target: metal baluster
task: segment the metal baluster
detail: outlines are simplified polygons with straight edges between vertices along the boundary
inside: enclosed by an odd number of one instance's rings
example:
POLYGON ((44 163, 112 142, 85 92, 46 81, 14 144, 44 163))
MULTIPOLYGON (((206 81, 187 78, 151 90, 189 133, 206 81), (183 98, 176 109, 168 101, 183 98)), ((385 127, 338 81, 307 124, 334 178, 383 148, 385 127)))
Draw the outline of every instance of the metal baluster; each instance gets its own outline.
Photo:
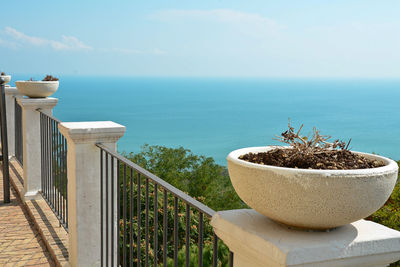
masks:
POLYGON ((46 125, 46 149, 45 153, 46 163, 46 195, 45 197, 48 202, 50 201, 50 177, 51 165, 50 156, 51 142, 50 133, 49 135, 50 127, 49 119, 47 116, 45 121, 46 125))
MULTIPOLYGON (((66 207, 65 203, 67 198, 66 191, 66 181, 67 181, 65 165, 66 165, 66 153, 65 146, 66 141, 64 137, 62 139, 62 159, 63 157, 62 164, 62 194, 63 198, 62 201, 63 217, 63 221, 65 225, 67 221, 66 214, 66 207)), ((103 191, 101 191, 101 194, 103 194, 103 191)), ((102 173, 102 169, 101 167, 101 171, 102 173)))
POLYGON ((64 154, 63 137, 59 131, 58 132, 59 137, 60 155, 59 154, 60 162, 59 170, 60 174, 59 187, 60 205, 60 214, 61 222, 64 223, 64 206, 63 208, 64 200, 63 196, 64 186, 64 175, 63 170, 64 158, 64 154))
POLYGON ((126 228, 127 208, 126 189, 127 170, 127 167, 124 163, 123 168, 123 204, 122 202, 123 210, 123 266, 127 266, 126 257, 126 228))
POLYGON ((109 178, 108 155, 109 154, 105 153, 105 165, 106 169, 105 172, 106 198, 106 241, 106 266, 108 266, 109 260, 109 178))
MULTIPOLYGON (((44 175, 45 171, 44 152, 44 141, 45 143, 44 135, 43 124, 44 124, 43 120, 43 116, 41 112, 40 114, 40 128, 41 146, 41 192, 43 195, 43 191, 45 182, 44 175)), ((17 153, 18 149, 16 145, 15 148, 17 158, 18 158, 17 153)), ((15 129, 15 133, 17 133, 17 127, 15 129)), ((15 122, 15 126, 17 126, 17 125, 15 122)), ((17 136, 15 138, 17 141, 17 136)), ((17 103, 14 104, 17 105, 17 103)))
POLYGON ((47 157, 47 155, 49 147, 48 128, 48 124, 47 119, 46 117, 42 117, 44 118, 44 122, 45 142, 45 149, 44 153, 45 165, 45 177, 44 198, 47 199, 48 193, 48 179, 49 167, 49 163, 47 157))
POLYGON ((146 267, 149 266, 149 180, 147 177, 145 181, 146 182, 146 186, 145 205, 146 210, 145 217, 145 245, 146 243, 145 252, 146 250, 145 259, 145 265, 146 267))
POLYGON ((55 204, 56 200, 55 195, 56 197, 55 186, 56 167, 54 152, 56 146, 55 142, 54 129, 55 128, 54 124, 55 124, 53 120, 51 120, 52 122, 52 133, 51 131, 52 137, 52 149, 51 153, 52 157, 52 194, 52 206, 54 211, 56 207, 55 204))
POLYGON ((58 165, 59 172, 58 177, 59 175, 58 184, 58 192, 59 204, 59 208, 60 224, 61 224, 63 219, 62 212, 63 212, 62 207, 62 166, 62 160, 63 162, 62 153, 62 147, 61 143, 62 143, 61 137, 61 133, 58 130, 58 126, 57 128, 58 141, 59 149, 59 156, 58 154, 59 162, 59 167, 58 165))
POLYGON ((137 255, 138 265, 136 266, 140 266, 141 264, 141 221, 141 180, 140 173, 138 173, 137 176, 137 224, 138 228, 137 241, 137 255))
POLYGON ((65 137, 64 139, 65 141, 65 145, 64 162, 64 167, 65 185, 65 206, 66 212, 65 210, 66 216, 66 225, 68 229, 68 185, 67 166, 67 162, 68 158, 67 157, 68 148, 65 137))
POLYGON ((52 209, 54 209, 53 202, 54 204, 53 195, 54 197, 53 190, 53 181, 54 173, 53 163, 54 165, 53 158, 53 154, 52 156, 54 144, 53 143, 52 128, 53 130, 52 122, 49 117, 50 128, 49 132, 50 140, 50 152, 49 150, 50 155, 49 157, 51 169, 50 170, 49 191, 50 189, 49 199, 50 205, 52 209))
POLYGON ((213 234, 213 267, 217 267, 218 265, 218 238, 214 232, 213 234))
POLYGON ((232 267, 233 267, 234 261, 234 256, 233 252, 230 251, 229 258, 229 266, 232 267))
POLYGON ((174 267, 177 267, 178 265, 178 242, 179 244, 178 235, 178 199, 175 195, 174 200, 174 267))
POLYGON ((200 212, 199 217, 199 235, 198 239, 199 245, 198 243, 199 249, 199 254, 198 263, 199 267, 202 267, 203 265, 203 214, 204 213, 200 212))
POLYGON ((154 266, 157 267, 158 261, 158 184, 155 184, 154 187, 154 266))
POLYGON ((105 266, 104 265, 104 247, 103 249, 104 241, 104 231, 103 226, 104 228, 104 221, 103 223, 104 218, 103 213, 103 185, 104 181, 103 172, 103 151, 104 150, 100 149, 100 196, 101 216, 100 222, 101 226, 100 228, 101 240, 101 267, 105 266))
POLYGON ((115 222, 114 205, 115 205, 114 198, 114 157, 111 155, 110 154, 111 160, 111 199, 110 197, 111 203, 111 266, 114 266, 114 223, 115 222))
MULTIPOLYGON (((44 156, 43 158, 44 152, 44 142, 43 123, 43 116, 41 112, 40 115, 40 129, 41 155, 41 191, 43 194, 44 176, 44 156)), ((15 122, 15 140, 17 140, 17 134, 16 134, 18 130, 17 128, 17 124, 15 122)), ((15 146, 16 156, 18 159, 17 153, 18 149, 16 145, 18 143, 16 142, 15 146)), ((15 109, 15 117, 17 117, 16 108, 15 109)), ((15 100, 15 105, 17 105, 16 101, 15 100)))
POLYGON ((130 267, 133 267, 133 241, 134 243, 133 236, 133 216, 134 204, 133 197, 134 199, 133 190, 133 169, 130 169, 130 242, 129 257, 130 267))
POLYGON ((48 140, 49 140, 48 135, 48 128, 47 117, 46 119, 43 115, 44 126, 44 130, 45 146, 44 155, 45 167, 44 176, 45 174, 44 194, 44 198, 47 199, 48 195, 48 178, 49 166, 49 162, 47 156, 49 147, 48 140))
POLYGON ((52 154, 54 145, 53 143, 52 128, 53 130, 52 123, 52 122, 49 117, 49 122, 50 126, 49 135, 50 149, 49 153, 50 169, 49 191, 50 191, 49 199, 50 205, 52 209, 54 208, 53 203, 54 203, 53 198, 54 194, 53 193, 53 179, 54 175, 53 173, 54 169, 53 167, 54 161, 53 163, 53 158, 52 154))
POLYGON ((168 193, 166 189, 164 189, 164 201, 163 220, 163 266, 166 267, 167 265, 167 245, 168 223, 167 217, 168 213, 168 193))
MULTIPOLYGON (((14 98, 14 128, 15 126, 14 135, 14 139, 15 155, 18 160, 18 149, 17 138, 18 128, 17 121, 18 115, 17 108, 16 104, 17 104, 16 98, 14 98)), ((41 120, 40 121, 41 123, 41 120)), ((41 127, 41 124, 40 125, 41 127)))
POLYGON ((185 243, 186 249, 186 267, 189 267, 190 265, 190 206, 187 202, 186 207, 186 245, 185 243))
MULTIPOLYGON (((117 200, 117 217, 116 228, 117 226, 116 232, 117 248, 116 246, 117 256, 117 266, 120 266, 120 251, 119 246, 120 218, 120 209, 121 205, 120 190, 120 162, 121 161, 117 160, 116 172, 117 172, 116 186, 117 200)), ((125 204, 125 202, 122 206, 123 209, 125 204)), ((125 234, 125 230, 124 228, 123 234, 125 234)), ((125 248, 125 241, 123 245, 125 248)))
POLYGON ((58 130, 57 124, 55 121, 54 126, 55 124, 54 133, 55 141, 56 145, 55 152, 55 164, 56 166, 55 171, 55 175, 54 179, 55 183, 55 204, 57 217, 59 218, 59 187, 58 183, 59 171, 59 148, 58 130))

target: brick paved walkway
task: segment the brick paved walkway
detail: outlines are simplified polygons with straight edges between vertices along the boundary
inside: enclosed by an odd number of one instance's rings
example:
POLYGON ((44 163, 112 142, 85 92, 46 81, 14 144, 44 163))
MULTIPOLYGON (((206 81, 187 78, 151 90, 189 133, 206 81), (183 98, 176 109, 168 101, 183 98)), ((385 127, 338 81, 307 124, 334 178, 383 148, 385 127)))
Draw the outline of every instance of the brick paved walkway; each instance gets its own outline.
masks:
POLYGON ((4 204, 3 199, 3 178, 0 170, 0 266, 55 266, 37 230, 33 227, 33 223, 24 209, 20 200, 16 197, 16 193, 12 188, 11 193, 11 203, 7 204, 4 204))

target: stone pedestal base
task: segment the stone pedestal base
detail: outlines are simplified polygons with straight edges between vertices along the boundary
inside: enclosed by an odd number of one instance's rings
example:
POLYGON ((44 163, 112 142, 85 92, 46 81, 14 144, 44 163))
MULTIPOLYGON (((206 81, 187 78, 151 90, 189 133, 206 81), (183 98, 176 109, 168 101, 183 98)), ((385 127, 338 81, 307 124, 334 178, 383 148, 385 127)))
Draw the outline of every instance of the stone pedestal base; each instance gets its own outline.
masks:
POLYGON ((39 191, 42 189, 41 180, 41 143, 40 114, 39 109, 44 113, 48 115, 52 115, 52 110, 59 100, 55 98, 17 98, 18 103, 22 109, 22 123, 23 157, 24 193, 24 201, 27 200, 37 199, 39 195, 39 191))
POLYGON ((383 267, 400 259, 400 232, 372 222, 363 220, 325 232, 306 231, 291 229, 283 225, 276 223, 253 210, 243 209, 218 212, 213 216, 211 223, 217 236, 227 245, 234 254, 234 267, 270 267, 283 266, 304 267, 308 266, 335 267, 383 267))
MULTIPOLYGON (((68 148, 67 154, 68 184, 68 224, 69 246, 69 260, 70 266, 77 267, 88 267, 101 266, 102 250, 106 252, 106 246, 102 241, 102 237, 99 233, 106 233, 105 221, 101 225, 101 212, 103 207, 101 201, 104 203, 105 191, 102 192, 101 175, 105 173, 101 164, 100 150, 95 143, 101 143, 113 151, 117 151, 117 141, 125 134, 125 126, 109 121, 96 121, 94 122, 65 122, 59 124, 59 130, 66 137, 68 148)), ((112 205, 114 205, 114 213, 112 216, 114 222, 118 222, 117 203, 118 180, 114 179, 112 183, 115 190, 111 194, 107 193, 110 198, 108 209, 111 210, 112 205), (114 199, 111 198, 113 194, 114 199)), ((111 167, 114 168, 114 176, 116 178, 119 166, 116 161, 107 161, 103 158, 103 164, 107 164, 110 168, 106 177, 111 178, 111 167)), ((117 250, 114 250, 113 258, 109 257, 103 265, 108 266, 118 266, 117 261, 117 250)), ((113 240, 109 234, 111 246, 118 247, 118 240, 119 236, 115 235, 113 240)), ((114 224, 114 232, 118 232, 118 224, 114 224)), ((106 157, 104 152, 102 157, 106 157)))

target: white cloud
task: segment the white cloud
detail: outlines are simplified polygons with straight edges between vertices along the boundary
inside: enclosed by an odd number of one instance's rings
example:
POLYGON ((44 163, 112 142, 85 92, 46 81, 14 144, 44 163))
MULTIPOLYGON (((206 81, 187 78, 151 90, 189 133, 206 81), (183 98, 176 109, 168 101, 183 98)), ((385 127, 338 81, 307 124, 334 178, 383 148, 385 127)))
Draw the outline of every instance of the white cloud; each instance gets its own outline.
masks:
POLYGON ((8 48, 15 49, 19 46, 16 43, 7 41, 2 39, 0 39, 0 46, 6 47, 8 48))
POLYGON ((153 54, 158 55, 162 55, 167 54, 167 52, 163 50, 156 48, 154 48, 152 52, 153 54))
POLYGON ((93 48, 85 44, 77 38, 73 36, 68 36, 62 35, 62 44, 64 44, 69 48, 77 49, 82 50, 90 50, 93 48))
POLYGON ((136 49, 132 49, 118 48, 112 48, 114 49, 110 49, 110 51, 116 52, 124 54, 143 54, 144 52, 140 50, 136 49))
POLYGON ((125 48, 111 48, 109 49, 99 49, 99 51, 104 52, 114 52, 122 54, 131 55, 136 55, 140 54, 145 55, 163 55, 167 54, 167 52, 163 50, 156 48, 155 48, 151 50, 144 50, 125 48))
POLYGON ((5 27, 5 33, 9 36, 13 38, 13 39, 22 43, 31 45, 39 47, 50 47, 55 50, 92 50, 92 47, 85 44, 74 36, 68 36, 62 35, 62 40, 60 41, 50 40, 43 38, 28 35, 17 30, 11 27, 5 27))
MULTIPOLYGON (((4 33, 8 36, 12 38, 12 41, 0 39, 0 46, 16 49, 24 45, 29 45, 39 47, 49 47, 57 51, 73 50, 78 51, 87 50, 94 50, 94 48, 84 43, 74 36, 70 36, 62 35, 61 41, 52 40, 38 37, 34 36, 30 36, 11 27, 5 27, 4 33)), ((162 55, 167 54, 167 52, 158 48, 142 50, 137 49, 125 48, 97 48, 96 51, 100 52, 113 53, 117 53, 129 55, 136 55, 140 54, 153 55, 162 55)))
POLYGON ((17 40, 20 40, 36 46, 40 46, 44 45, 50 41, 43 39, 36 37, 29 36, 24 34, 25 33, 20 32, 13 28, 9 27, 5 27, 5 33, 17 40))
POLYGON ((199 10, 198 10, 167 9, 169 10, 161 10, 152 14, 151 18, 152 18, 164 21, 178 21, 185 20, 186 22, 192 20, 197 20, 218 22, 232 26, 237 30, 248 35, 251 35, 255 37, 262 37, 266 35, 276 33, 285 28, 284 26, 269 18, 259 15, 261 14, 243 12, 230 9, 199 10))

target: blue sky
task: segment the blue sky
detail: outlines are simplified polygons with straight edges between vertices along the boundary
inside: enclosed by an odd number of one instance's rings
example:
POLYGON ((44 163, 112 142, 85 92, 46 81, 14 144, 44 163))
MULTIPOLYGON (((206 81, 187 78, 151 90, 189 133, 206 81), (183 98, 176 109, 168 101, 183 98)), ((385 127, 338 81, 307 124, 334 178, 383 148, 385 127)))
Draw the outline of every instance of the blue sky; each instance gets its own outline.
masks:
POLYGON ((92 75, 153 76, 244 77, 335 77, 400 78, 400 1, 268 1, 264 0, 242 1, 231 0, 169 1, 43 1, 19 0, 8 2, 0 17, 0 69, 9 73, 22 74, 92 75))

